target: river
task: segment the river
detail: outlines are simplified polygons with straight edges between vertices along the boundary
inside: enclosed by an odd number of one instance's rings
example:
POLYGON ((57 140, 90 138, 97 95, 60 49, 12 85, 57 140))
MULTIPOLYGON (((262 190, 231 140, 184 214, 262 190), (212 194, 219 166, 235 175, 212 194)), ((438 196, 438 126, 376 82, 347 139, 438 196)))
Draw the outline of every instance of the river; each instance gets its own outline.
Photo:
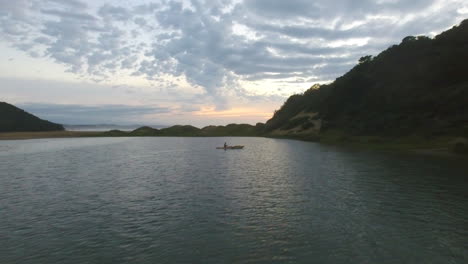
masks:
POLYGON ((283 263, 468 263, 468 162, 464 158, 392 153, 335 147, 315 143, 278 139, 233 137, 229 138, 96 138, 13 140, 0 141, 0 263, 283 263), (246 146, 243 150, 216 150, 225 143, 246 146))

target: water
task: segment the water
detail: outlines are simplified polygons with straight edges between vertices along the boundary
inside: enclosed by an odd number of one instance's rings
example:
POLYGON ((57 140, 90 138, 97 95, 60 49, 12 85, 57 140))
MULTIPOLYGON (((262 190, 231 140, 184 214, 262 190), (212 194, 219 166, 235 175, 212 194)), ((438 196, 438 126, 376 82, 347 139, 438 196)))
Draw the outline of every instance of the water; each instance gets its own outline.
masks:
POLYGON ((84 138, 80 139, 48 139, 17 141, 0 141, 0 263, 468 263, 468 230, 467 159, 376 152, 339 148, 297 141, 256 138, 84 138), (215 150, 225 142, 246 145, 244 150, 215 150))

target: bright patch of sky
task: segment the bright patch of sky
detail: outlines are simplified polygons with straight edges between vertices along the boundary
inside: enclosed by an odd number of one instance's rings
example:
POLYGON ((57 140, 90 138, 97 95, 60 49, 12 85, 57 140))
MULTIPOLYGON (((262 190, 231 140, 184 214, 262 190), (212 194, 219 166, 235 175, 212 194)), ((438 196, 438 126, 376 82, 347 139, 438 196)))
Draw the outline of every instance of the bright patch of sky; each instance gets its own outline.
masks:
POLYGON ((375 55, 409 35, 435 35, 461 22, 467 16, 468 4, 465 0, 384 0, 380 1, 322 0, 234 0, 66 0, 0 0, 0 100, 19 105, 43 118, 62 123, 99 123, 166 124, 191 124, 199 126, 237 122, 253 123, 266 121, 288 96, 305 91, 313 84, 330 82, 353 67, 359 58, 366 55, 375 55), (77 109, 82 109, 81 115, 77 115, 77 109))

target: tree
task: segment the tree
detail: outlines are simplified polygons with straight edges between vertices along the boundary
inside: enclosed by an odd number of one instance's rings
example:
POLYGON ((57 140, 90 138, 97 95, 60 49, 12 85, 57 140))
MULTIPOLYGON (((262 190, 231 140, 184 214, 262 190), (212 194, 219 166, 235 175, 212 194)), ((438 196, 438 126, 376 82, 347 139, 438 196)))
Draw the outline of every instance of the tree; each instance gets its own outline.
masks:
POLYGON ((372 59, 372 55, 366 55, 368 56, 364 56, 359 59, 359 64, 362 64, 370 62, 372 59))
POLYGON ((412 36, 408 36, 404 38, 403 37, 402 43, 404 43, 416 41, 416 37, 412 36))

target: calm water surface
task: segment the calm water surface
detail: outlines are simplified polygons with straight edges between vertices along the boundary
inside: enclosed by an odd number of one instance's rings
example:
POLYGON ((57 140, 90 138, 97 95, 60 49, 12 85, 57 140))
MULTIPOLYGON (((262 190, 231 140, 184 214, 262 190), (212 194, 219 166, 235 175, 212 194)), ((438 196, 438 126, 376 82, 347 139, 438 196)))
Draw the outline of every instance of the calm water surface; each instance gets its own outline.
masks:
POLYGON ((82 139, 48 139, 17 141, 0 141, 0 263, 468 263, 468 163, 466 159, 437 157, 344 149, 297 141, 256 138, 86 138, 82 139), (215 150, 225 142, 246 145, 244 150, 215 150))

